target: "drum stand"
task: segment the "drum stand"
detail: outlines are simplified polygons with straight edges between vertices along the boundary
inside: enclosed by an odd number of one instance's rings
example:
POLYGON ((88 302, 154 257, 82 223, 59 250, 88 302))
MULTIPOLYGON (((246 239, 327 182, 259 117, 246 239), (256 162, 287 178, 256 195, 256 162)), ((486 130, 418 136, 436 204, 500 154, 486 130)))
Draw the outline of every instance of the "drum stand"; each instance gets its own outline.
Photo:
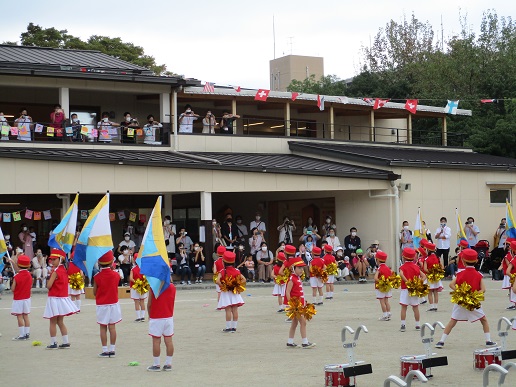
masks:
POLYGON ((426 384, 428 380, 422 372, 418 370, 411 370, 404 379, 401 379, 397 376, 393 375, 389 376, 384 382, 384 387, 390 387, 392 381, 396 385, 402 387, 410 387, 413 380, 417 379, 426 384))
MULTIPOLYGON (((513 322, 515 318, 510 320, 505 317, 501 317, 498 322, 497 326, 498 332, 498 336, 500 339, 500 346, 484 349, 479 349, 474 351, 474 368, 478 370, 485 369, 489 365, 498 365, 505 369, 508 369, 512 367, 516 367, 516 363, 508 363, 502 367, 502 360, 512 359, 516 358, 516 350, 507 350, 507 338, 513 322), (505 328, 501 326, 505 324, 505 328)), ((497 368, 491 368, 492 370, 497 368)), ((488 376, 484 377, 488 379, 488 376)))

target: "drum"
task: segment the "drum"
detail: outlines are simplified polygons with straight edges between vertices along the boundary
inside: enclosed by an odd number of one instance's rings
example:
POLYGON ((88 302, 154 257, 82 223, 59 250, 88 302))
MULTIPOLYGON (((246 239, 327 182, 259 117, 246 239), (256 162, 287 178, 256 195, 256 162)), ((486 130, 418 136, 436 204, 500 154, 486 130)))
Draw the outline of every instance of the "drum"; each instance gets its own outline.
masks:
POLYGON ((349 378, 344 376, 344 369, 347 364, 339 364, 337 365, 326 365, 324 371, 325 369, 325 386, 330 387, 351 387, 355 386, 355 377, 349 378))
POLYGON ((474 370, 482 370, 486 368, 490 364, 495 364, 502 365, 501 352, 501 347, 495 347, 493 348, 474 350, 474 370))
POLYGON ((422 364, 422 360, 426 358, 426 355, 420 355, 416 356, 404 356, 400 357, 400 361, 401 365, 400 374, 404 378, 410 371, 414 370, 418 370, 422 372, 427 377, 427 369, 423 368, 422 364))

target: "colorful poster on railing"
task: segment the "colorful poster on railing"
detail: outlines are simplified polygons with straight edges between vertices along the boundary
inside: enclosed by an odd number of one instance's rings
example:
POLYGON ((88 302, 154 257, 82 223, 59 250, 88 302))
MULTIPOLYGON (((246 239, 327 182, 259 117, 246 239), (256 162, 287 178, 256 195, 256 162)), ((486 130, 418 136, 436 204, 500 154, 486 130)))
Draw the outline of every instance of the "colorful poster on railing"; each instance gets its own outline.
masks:
POLYGON ((33 211, 28 209, 26 209, 25 212, 25 218, 28 219, 32 219, 33 213, 33 211))
POLYGON ((21 221, 21 215, 19 211, 15 212, 13 212, 13 220, 16 222, 21 221))
POLYGON ((47 127, 47 136, 52 137, 54 136, 54 128, 52 127, 47 127))
POLYGON ((42 133, 43 131, 44 126, 43 125, 38 123, 38 124, 35 125, 35 133, 42 133))
POLYGON ((126 219, 125 212, 123 211, 118 211, 118 216, 119 220, 124 220, 126 219))
POLYGON ((99 140, 102 141, 111 141, 111 137, 108 132, 107 130, 101 130, 100 133, 99 140))
POLYGON ((116 220, 115 215, 115 213, 109 213, 109 220, 112 222, 116 220))
POLYGON ((71 137, 73 134, 73 128, 71 127, 66 127, 65 130, 66 131, 66 135, 67 137, 71 137))
POLYGON ((1 135, 4 136, 8 136, 10 131, 10 127, 8 126, 2 125, 1 130, 1 135))
POLYGON ((44 212, 43 210, 43 215, 45 220, 47 220, 51 219, 52 215, 51 217, 51 211, 49 210, 45 210, 44 212))
POLYGON ((34 211, 34 220, 38 220, 37 221, 41 220, 41 212, 39 211, 34 211))
POLYGON ((129 219, 130 222, 135 222, 136 220, 137 214, 133 212, 130 212, 129 219))
POLYGON ((88 127, 84 126, 82 126, 81 129, 81 134, 83 135, 87 135, 89 132, 88 127))
POLYGON ((16 127, 11 127, 11 135, 14 136, 18 136, 18 128, 16 127))
POLYGON ((10 222, 11 222, 11 213, 3 213, 3 218, 2 216, 3 222, 7 223, 10 222))

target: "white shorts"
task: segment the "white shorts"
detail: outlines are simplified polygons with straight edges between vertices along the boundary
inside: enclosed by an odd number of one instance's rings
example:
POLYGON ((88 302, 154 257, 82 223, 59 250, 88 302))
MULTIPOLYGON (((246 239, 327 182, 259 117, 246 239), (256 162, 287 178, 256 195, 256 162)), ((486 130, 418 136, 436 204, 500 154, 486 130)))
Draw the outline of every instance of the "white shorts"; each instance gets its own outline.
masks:
POLYGON ((428 285, 430 290, 438 290, 436 291, 441 292, 443 289, 442 282, 440 279, 438 282, 434 283, 429 282, 428 285))
POLYGON ((465 321, 474 322, 480 320, 485 315, 481 307, 472 311, 470 311, 456 304, 454 304, 452 311, 451 319, 458 321, 465 321))
POLYGON ((162 336, 166 337, 170 337, 174 335, 174 326, 173 317, 168 318, 163 318, 157 319, 149 318, 149 336, 156 337, 160 338, 162 336))
POLYGON ((33 273, 33 277, 37 279, 44 278, 48 277, 47 276, 47 269, 45 268, 37 268, 39 269, 34 269, 33 273))
POLYGON ((111 325, 119 323, 122 319, 121 311, 119 303, 114 304, 104 305, 97 305, 96 307, 97 323, 101 325, 111 325))
POLYGON ((327 279, 326 284, 333 284, 335 281, 335 275, 328 275, 328 281, 327 279))
POLYGON ((145 294, 141 294, 136 290, 131 288, 130 293, 131 299, 136 300, 145 299, 149 298, 148 297, 149 292, 143 293, 145 294))
POLYGON ((386 292, 381 292, 377 289, 375 289, 376 294, 376 298, 379 299, 390 298, 392 297, 392 293, 389 289, 389 291, 385 293, 386 292))
POLYGON ((31 304, 31 298, 27 298, 29 299, 19 300, 13 300, 12 304, 11 313, 13 315, 30 314, 31 304))
POLYGON ((72 289, 69 285, 69 295, 80 295, 84 293, 84 290, 82 289, 72 289))
POLYGON ((321 278, 317 277, 310 277, 310 286, 313 288, 321 288, 323 287, 323 283, 321 278))
POLYGON ((506 275, 505 274, 503 280, 502 285, 502 289, 509 289, 511 287, 510 282, 510 276, 506 275))
POLYGON ((409 296, 408 290, 406 289, 401 289, 400 294, 400 302, 399 300, 400 305, 411 306, 418 306, 419 304, 419 298, 416 296, 409 296))
POLYGON ((286 284, 279 284, 275 283, 272 294, 274 296, 284 296, 285 294, 286 284))

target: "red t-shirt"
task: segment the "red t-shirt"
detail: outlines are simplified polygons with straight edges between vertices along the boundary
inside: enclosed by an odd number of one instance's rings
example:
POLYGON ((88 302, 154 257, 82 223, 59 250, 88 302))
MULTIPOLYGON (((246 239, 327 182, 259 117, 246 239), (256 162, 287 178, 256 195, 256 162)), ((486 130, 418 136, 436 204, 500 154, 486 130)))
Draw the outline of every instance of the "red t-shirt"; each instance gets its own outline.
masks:
MULTIPOLYGON (((321 258, 315 258, 310 262, 310 266, 319 267, 322 269, 323 268, 325 264, 323 259, 321 258)), ((311 272, 310 270, 310 277, 314 277, 311 272)))
POLYGON ((221 277, 220 275, 221 280, 227 276, 237 277, 241 274, 239 270, 231 266, 221 270, 221 277))
POLYGON ((101 268, 100 272, 96 274, 93 278, 97 286, 96 295, 96 305, 105 305, 116 304, 118 301, 118 284, 120 280, 120 275, 109 267, 110 268, 101 268))
MULTIPOLYGON (((278 277, 279 271, 281 268, 281 266, 275 265, 274 264, 273 271, 274 275, 278 277)), ((284 284, 286 282, 284 281, 280 281, 280 284, 284 284)))
POLYGON ((483 277, 481 273, 480 273, 472 266, 467 266, 465 270, 457 274, 456 281, 456 285, 460 285, 465 282, 469 284, 473 291, 480 291, 480 283, 483 277))
MULTIPOLYGON (((420 267, 412 262, 406 262, 400 267, 400 271, 402 271, 407 280, 411 280, 416 277, 420 275, 420 267)), ((407 289, 406 284, 402 278, 401 285, 401 289, 407 289)))
POLYGON ((55 270, 57 274, 56 278, 48 292, 48 297, 68 297, 68 290, 69 292, 68 286, 69 284, 67 271, 61 263, 55 270))
POLYGON ((149 318, 155 319, 168 318, 173 317, 174 311, 174 307, 176 294, 176 290, 175 285, 171 284, 158 298, 155 298, 154 293, 150 289, 150 296, 152 299, 149 310, 149 318))
POLYGON ((13 293, 13 300, 22 300, 29 299, 31 296, 32 281, 32 276, 27 269, 21 269, 14 277, 15 282, 16 280, 16 285, 15 289, 13 293))
POLYGON ((215 261, 215 267, 216 273, 218 273, 222 270, 224 269, 224 263, 222 258, 220 258, 215 261))
POLYGON ((76 266, 73 262, 69 262, 69 264, 68 268, 67 273, 69 276, 76 273, 80 273, 80 268, 76 266))
POLYGON ((331 263, 335 263, 336 261, 335 257, 331 254, 327 254, 323 257, 323 261, 326 266, 330 264, 331 263))
POLYGON ((512 254, 510 253, 511 252, 507 253, 502 262, 502 264, 503 274, 506 275, 506 270, 507 272, 508 265, 513 259, 514 258, 512 254))
POLYGON ((438 264, 438 265, 440 264, 440 260, 439 259, 436 255, 432 253, 426 258, 427 270, 427 271, 424 272, 427 273, 428 271, 428 269, 432 268, 434 265, 438 264))
POLYGON ((135 265, 131 270, 133 277, 133 281, 130 282, 130 287, 132 287, 137 279, 143 279, 143 275, 141 274, 139 266, 135 265))
POLYGON ((385 278, 387 278, 391 276, 392 275, 392 271, 391 270, 385 263, 381 263, 378 268, 379 275, 379 279, 382 275, 385 278))
MULTIPOLYGON (((291 274, 289 281, 293 283, 293 284, 292 288, 290 292, 290 296, 291 298, 296 297, 298 297, 303 305, 305 304, 304 294, 303 290, 303 286, 301 281, 299 277, 295 274, 291 274)), ((284 301, 286 305, 287 303, 287 298, 285 294, 285 298, 284 301)))

